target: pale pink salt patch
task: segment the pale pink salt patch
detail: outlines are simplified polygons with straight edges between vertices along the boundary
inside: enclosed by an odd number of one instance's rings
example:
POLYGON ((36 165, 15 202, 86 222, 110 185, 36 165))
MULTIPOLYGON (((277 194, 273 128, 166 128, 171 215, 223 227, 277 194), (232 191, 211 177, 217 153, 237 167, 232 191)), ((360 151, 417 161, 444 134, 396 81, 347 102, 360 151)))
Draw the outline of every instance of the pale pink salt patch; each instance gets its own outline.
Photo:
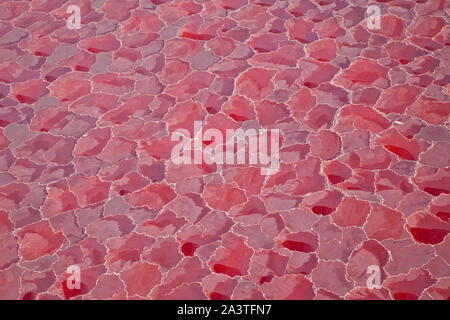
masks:
POLYGON ((243 73, 239 76, 236 82, 236 92, 240 94, 249 98, 249 99, 258 101, 264 98, 272 91, 273 87, 271 80, 274 74, 274 71, 271 71, 260 68, 250 68, 243 73))
POLYGON ((364 229, 368 236, 377 240, 392 239, 399 239, 404 235, 405 229, 403 226, 404 224, 404 219, 401 213, 397 211, 391 209, 385 206, 377 204, 371 204, 371 212, 368 217, 365 225, 364 229))
POLYGON ((243 203, 246 201, 246 197, 244 193, 238 188, 233 185, 235 184, 227 183, 223 184, 209 183, 205 187, 202 195, 207 203, 213 208, 218 210, 227 211, 232 207, 243 203))
POLYGON ((107 198, 109 191, 110 187, 110 183, 101 181, 98 177, 86 177, 80 174, 72 176, 69 180, 69 184, 70 188, 76 196, 79 201, 81 206, 89 205, 103 200, 107 198))
POLYGON ((362 59, 358 59, 350 65, 350 67, 344 70, 333 79, 333 81, 336 85, 341 86, 347 89, 352 90, 373 86, 384 89, 388 87, 390 83, 387 77, 387 68, 380 65, 376 62, 372 60, 362 59))
POLYGON ((284 277, 274 278, 270 283, 266 283, 262 285, 261 290, 267 298, 271 299, 280 300, 312 300, 315 295, 313 288, 313 284, 303 275, 285 275, 284 277))
POLYGON ((223 238, 221 247, 218 248, 209 263, 212 270, 216 273, 222 273, 232 277, 245 275, 248 271, 249 260, 253 252, 244 242, 243 238, 237 236, 232 233, 228 233, 223 238))
POLYGON ((134 265, 129 268, 124 270, 120 273, 120 277, 125 284, 128 293, 132 295, 139 295, 143 297, 147 296, 153 288, 156 285, 161 282, 161 274, 157 265, 141 262, 134 265))
POLYGON ((23 82, 11 84, 11 95, 21 103, 27 104, 31 104, 35 102, 42 97, 46 95, 49 92, 43 80, 37 79, 35 80, 30 80, 23 82))
POLYGON ((48 221, 40 221, 22 228, 18 234, 19 239, 18 242, 20 246, 19 253, 27 261, 33 260, 52 253, 59 249, 65 240, 62 232, 54 232, 50 226, 48 221))
POLYGON ((134 206, 148 206, 148 207, 158 211, 164 206, 175 198, 176 194, 170 186, 164 183, 154 183, 138 191, 128 194, 125 198, 127 202, 134 206))

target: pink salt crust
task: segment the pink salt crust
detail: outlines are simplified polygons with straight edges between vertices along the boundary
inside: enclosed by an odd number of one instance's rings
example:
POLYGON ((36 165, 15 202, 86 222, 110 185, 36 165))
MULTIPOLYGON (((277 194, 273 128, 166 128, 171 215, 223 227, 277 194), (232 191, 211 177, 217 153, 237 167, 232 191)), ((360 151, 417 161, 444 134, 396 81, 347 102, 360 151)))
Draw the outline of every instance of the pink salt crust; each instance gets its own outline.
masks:
POLYGON ((279 0, 69 0, 0 1, 0 299, 450 299, 450 175, 449 171, 450 53, 449 1, 441 0, 279 0), (192 131, 194 120, 215 129, 263 128, 280 130, 280 170, 266 177, 253 165, 177 165, 170 161, 173 131, 182 128, 192 131), (372 3, 381 9, 381 29, 368 30, 366 9, 372 3), (66 27, 68 5, 81 7, 81 30, 66 27), (71 290, 67 285, 67 268, 73 264, 81 268, 81 288, 71 290), (366 287, 369 265, 381 267, 381 288, 366 287))

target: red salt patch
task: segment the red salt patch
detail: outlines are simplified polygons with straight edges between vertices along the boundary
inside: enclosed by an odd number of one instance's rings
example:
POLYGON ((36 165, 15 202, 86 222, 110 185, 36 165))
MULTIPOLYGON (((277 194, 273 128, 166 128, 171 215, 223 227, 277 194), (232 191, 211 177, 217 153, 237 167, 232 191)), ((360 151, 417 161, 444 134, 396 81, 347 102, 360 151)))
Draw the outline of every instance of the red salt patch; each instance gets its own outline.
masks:
POLYGON ((249 100, 239 95, 232 95, 229 99, 222 107, 222 111, 235 121, 239 122, 248 120, 255 119, 255 114, 254 109, 249 100))
POLYGON ((114 183, 114 189, 121 195, 123 195, 140 189, 148 185, 149 181, 143 177, 138 173, 134 171, 133 172, 127 173, 125 176, 114 183))
POLYGON ((319 192, 307 195, 303 200, 302 205, 310 207, 312 211, 316 214, 321 215, 328 215, 335 211, 335 209, 341 201, 342 195, 339 191, 334 191, 324 190, 319 192))
POLYGON ((374 193, 375 189, 374 184, 375 181, 373 172, 366 170, 354 170, 354 173, 352 177, 341 184, 340 187, 346 190, 352 191, 365 192, 374 193))
POLYGON ((385 288, 379 289, 374 288, 372 289, 360 287, 359 287, 352 290, 346 295, 346 299, 351 300, 388 300, 392 299, 390 298, 388 290, 384 289, 385 288))
POLYGON ((53 41, 48 37, 43 37, 41 38, 28 40, 23 40, 19 43, 19 47, 30 52, 32 54, 39 57, 49 57, 58 46, 59 45, 57 42, 53 41))
POLYGON ((167 41, 164 48, 164 52, 167 58, 177 57, 178 58, 184 58, 187 56, 194 56, 200 52, 203 48, 203 43, 198 41, 191 40, 186 38, 178 38, 172 39, 167 41))
POLYGON ((110 33, 105 34, 96 37, 83 39, 80 43, 80 47, 92 53, 109 52, 118 49, 120 44, 114 35, 110 33))
POLYGON ((412 269, 407 274, 395 276, 392 276, 386 279, 384 286, 388 289, 395 300, 418 300, 424 290, 436 282, 428 272, 422 269, 412 269))
POLYGON ((445 222, 440 220, 432 215, 423 213, 418 213, 408 217, 407 226, 408 230, 416 241, 427 244, 436 244, 442 242, 443 240, 450 231, 450 229, 445 222))
MULTIPOLYGON (((0 109, 0 127, 5 127, 11 123, 17 122, 20 118, 19 117, 19 112, 14 108, 5 108, 7 107, 0 109)), ((3 134, 3 129, 2 131, 2 136, 3 134)))
POLYGON ((413 192, 413 185, 409 183, 408 179, 405 177, 397 175, 391 171, 386 170, 384 171, 380 171, 376 179, 376 187, 377 191, 387 204, 395 207, 398 203, 398 198, 399 196, 403 197, 407 194, 413 192))
POLYGON ((42 109, 35 114, 37 115, 33 119, 30 124, 30 128, 31 130, 48 132, 59 124, 63 120, 69 121, 70 117, 72 114, 62 109, 53 108, 51 109, 42 109))
POLYGON ((20 82, 32 79, 37 77, 39 73, 38 71, 25 70, 15 61, 10 61, 8 62, 4 62, 0 67, 0 79, 2 82, 9 83, 20 82))
POLYGON ((70 190, 66 180, 60 180, 60 181, 49 184, 47 188, 48 195, 41 209, 44 216, 49 218, 63 212, 69 211, 78 208, 78 201, 74 193, 70 190))
POLYGON ((71 67, 74 71, 85 71, 83 72, 89 71, 92 66, 96 61, 96 59, 95 55, 89 53, 83 50, 76 51, 73 55, 68 58, 64 59, 59 62, 60 65, 71 67))
POLYGON ((329 63, 317 61, 306 59, 300 59, 299 66, 303 69, 302 76, 303 80, 302 82, 303 86, 310 88, 315 88, 319 85, 323 83, 329 83, 335 76, 339 70, 338 68, 333 65, 329 63))
POLYGON ((213 300, 229 300, 237 283, 236 279, 230 279, 224 275, 217 275, 213 274, 204 278, 202 282, 202 287, 205 291, 208 296, 213 300))
POLYGON ((307 232, 301 232, 293 234, 288 234, 281 237, 280 241, 282 241, 280 245, 292 251, 307 253, 313 252, 317 249, 318 245, 318 240, 315 234, 307 232))
POLYGON ((8 212, 3 210, 0 210, 0 234, 1 234, 12 231, 14 229, 14 225, 13 224, 10 220, 8 214, 8 212))
POLYGON ((397 60, 401 64, 407 64, 417 58, 426 54, 427 51, 421 50, 414 46, 405 44, 401 42, 392 42, 386 45, 385 49, 391 59, 397 60))
POLYGON ((250 277, 256 281, 258 281, 260 285, 264 283, 269 282, 273 279, 274 276, 283 276, 285 273, 288 260, 288 256, 281 255, 273 251, 266 250, 262 250, 255 253, 250 264, 250 277))
POLYGON ((179 182, 192 177, 204 176, 211 173, 216 171, 217 169, 215 164, 209 165, 205 164, 205 163, 197 165, 193 164, 184 164, 176 165, 171 161, 167 166, 167 182, 174 183, 179 182))
POLYGON ((333 160, 335 161, 326 162, 322 165, 323 167, 323 171, 326 175, 328 179, 331 184, 336 184, 344 181, 352 176, 352 170, 348 167, 339 161, 337 160, 333 160))
POLYGON ((442 279, 438 279, 436 283, 426 290, 427 294, 432 298, 438 300, 447 300, 447 302, 450 298, 450 282, 448 278, 440 278, 442 279))
POLYGON ((373 150, 369 147, 363 147, 355 151, 353 151, 345 155, 341 160, 349 164, 353 168, 361 168, 373 170, 374 169, 384 169, 388 168, 392 160, 390 153, 381 147, 375 147, 373 150))
POLYGON ((415 140, 409 140, 400 135, 396 129, 393 128, 389 130, 382 133, 376 141, 379 145, 383 145, 385 149, 395 154, 401 158, 406 160, 410 160, 414 161, 418 159, 418 154, 426 148, 427 144, 421 143, 415 140))
POLYGON ((154 33, 142 32, 137 32, 139 33, 131 34, 127 33, 126 35, 121 38, 121 42, 125 47, 130 48, 138 48, 146 46, 154 42, 158 39, 158 34, 154 33))
POLYGON ((61 283, 65 299, 68 300, 72 298, 76 297, 80 295, 86 294, 88 291, 86 285, 82 282, 80 282, 80 288, 69 288, 67 284, 67 280, 66 280, 61 283))
POLYGON ((27 104, 32 104, 45 95, 49 92, 46 86, 45 82, 39 79, 34 80, 30 80, 23 82, 11 84, 11 95, 15 97, 20 103, 27 104))
POLYGON ((188 242, 187 242, 183 244, 180 249, 182 249, 181 250, 185 256, 193 256, 195 252, 198 247, 198 245, 194 243, 188 242))
MULTIPOLYGON (((449 299, 449 230, 448 105, 446 94, 450 92, 444 54, 450 39, 444 17, 446 1, 378 1, 382 12, 380 30, 369 30, 366 25, 368 15, 361 1, 328 0, 278 1, 270 0, 164 1, 112 0, 100 1, 78 0, 82 25, 80 31, 65 28, 70 1, 58 0, 0 1, 0 298, 11 299, 339 299, 449 299), (177 143, 171 136, 176 129, 186 129, 194 137, 193 121, 202 121, 203 130, 218 129, 224 136, 227 129, 278 129, 280 133, 279 171, 264 177, 256 165, 174 164, 170 156, 177 143), (82 267, 82 289, 68 290, 67 267, 74 264, 82 267), (367 266, 380 266, 382 288, 367 289, 367 266)), ((219 137, 204 137, 203 149, 220 144, 219 137)), ((188 149, 196 147, 191 139, 188 149)))
POLYGON ((217 249, 209 264, 216 273, 222 273, 232 277, 239 275, 246 275, 249 263, 249 259, 254 252, 244 243, 243 238, 237 236, 232 233, 228 233, 222 237, 222 246, 217 249))
POLYGON ((416 244, 410 238, 405 240, 392 241, 390 240, 384 241, 385 247, 389 250, 391 255, 391 259, 386 267, 386 271, 391 275, 404 273, 404 274, 408 273, 411 268, 417 267, 421 266, 431 259, 434 255, 434 251, 432 247, 420 244, 416 244))
POLYGON ((96 285, 90 293, 89 298, 93 298, 98 300, 115 299, 125 299, 126 297, 124 290, 124 285, 118 276, 113 274, 102 274, 98 279, 96 285))

